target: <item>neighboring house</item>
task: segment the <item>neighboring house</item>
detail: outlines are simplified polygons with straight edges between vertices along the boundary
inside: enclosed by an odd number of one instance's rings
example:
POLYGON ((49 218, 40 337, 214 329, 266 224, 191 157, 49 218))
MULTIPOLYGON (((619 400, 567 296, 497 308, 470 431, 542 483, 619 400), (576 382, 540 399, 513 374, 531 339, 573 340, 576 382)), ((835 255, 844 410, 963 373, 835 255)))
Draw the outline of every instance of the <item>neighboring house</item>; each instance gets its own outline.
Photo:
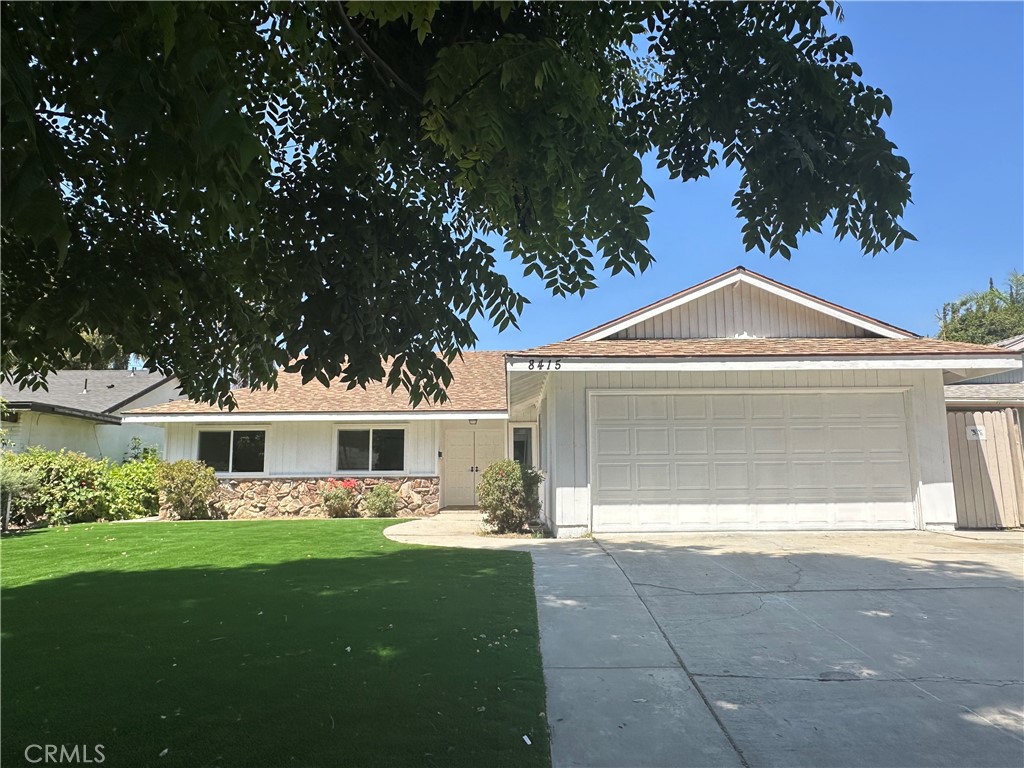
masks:
POLYGON ((64 370, 54 372, 47 376, 47 389, 18 389, 5 381, 3 393, 12 416, 2 424, 15 451, 31 446, 40 446, 56 450, 64 448, 99 458, 104 457, 121 462, 133 436, 139 437, 143 445, 163 450, 164 436, 162 427, 141 424, 123 425, 121 414, 128 410, 163 403, 181 396, 175 378, 145 371, 104 370, 64 370))
POLYGON ((473 505, 479 472, 504 455, 538 466, 546 473, 543 494, 545 521, 559 537, 595 532, 714 530, 952 528, 956 521, 943 399, 943 377, 969 370, 980 376, 1019 366, 1019 360, 998 348, 926 339, 742 269, 738 268, 563 342, 521 352, 470 352, 454 364, 449 403, 411 408, 404 392, 390 393, 381 384, 355 390, 302 383, 297 375, 281 373, 277 391, 236 392, 238 408, 231 412, 178 400, 127 415, 128 422, 164 425, 167 431, 167 458, 203 458, 227 480, 225 492, 246 515, 272 504, 299 513, 312 504, 316 480, 328 476, 387 481, 406 491, 420 488, 427 507, 473 505))
MULTIPOLYGON (((977 408, 981 409, 1011 407, 1020 409, 1024 407, 1024 368, 1018 368, 984 376, 965 378, 945 387, 945 395, 947 406, 951 409, 961 410, 977 408)), ((1016 355, 1024 364, 1024 335, 1020 335, 997 342, 993 345, 1016 355)))

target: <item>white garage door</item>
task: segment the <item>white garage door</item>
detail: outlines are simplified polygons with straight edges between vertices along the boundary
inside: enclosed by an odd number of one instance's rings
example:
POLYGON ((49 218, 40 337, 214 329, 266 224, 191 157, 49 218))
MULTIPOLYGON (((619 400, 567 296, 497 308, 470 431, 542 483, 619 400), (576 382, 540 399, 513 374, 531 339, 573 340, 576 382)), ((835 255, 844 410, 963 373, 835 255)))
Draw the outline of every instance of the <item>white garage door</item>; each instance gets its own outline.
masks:
POLYGON ((813 393, 592 393, 590 406, 591 491, 595 532, 755 529, 902 529, 915 527, 903 395, 897 392, 831 392, 813 393))

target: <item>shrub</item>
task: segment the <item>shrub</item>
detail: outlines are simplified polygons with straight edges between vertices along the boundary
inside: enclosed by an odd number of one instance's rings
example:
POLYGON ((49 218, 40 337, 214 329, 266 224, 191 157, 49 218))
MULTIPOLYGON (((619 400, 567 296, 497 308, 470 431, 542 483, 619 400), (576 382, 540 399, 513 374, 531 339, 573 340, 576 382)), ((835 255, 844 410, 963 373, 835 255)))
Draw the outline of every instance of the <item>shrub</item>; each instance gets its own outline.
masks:
POLYGON ((159 484, 157 476, 161 461, 152 453, 141 453, 139 459, 128 461, 120 465, 111 465, 108 470, 108 479, 112 494, 110 505, 110 518, 115 519, 128 519, 156 515, 159 511, 159 484))
POLYGON ((8 458, 9 454, 0 456, 0 513, 3 517, 2 529, 6 532, 15 499, 22 499, 30 497, 37 492, 39 484, 39 474, 36 468, 23 466, 8 458))
POLYGON ((333 518, 359 517, 356 501, 357 482, 353 479, 338 481, 332 477, 321 486, 321 496, 322 504, 329 516, 333 518))
POLYGON ((543 475, 533 468, 524 468, 517 460, 503 459, 486 468, 482 475, 477 488, 479 505, 483 513, 485 526, 497 533, 519 533, 529 521, 539 516, 540 506, 538 490, 543 475))
POLYGON ((209 519, 214 516, 211 511, 211 500, 218 486, 218 482, 213 469, 199 461, 187 460, 180 460, 175 462, 160 464, 157 473, 160 492, 172 515, 179 519, 209 519))
POLYGON ((395 517, 397 510, 398 495, 395 490, 388 484, 382 482, 375 485, 365 497, 365 503, 367 510, 372 517, 395 517))
POLYGON ((38 447, 32 447, 19 454, 6 453, 3 458, 5 464, 33 473, 39 480, 34 492, 12 499, 12 512, 22 523, 45 518, 50 525, 60 525, 72 522, 88 522, 109 516, 113 492, 110 485, 108 462, 63 449, 58 452, 38 447))

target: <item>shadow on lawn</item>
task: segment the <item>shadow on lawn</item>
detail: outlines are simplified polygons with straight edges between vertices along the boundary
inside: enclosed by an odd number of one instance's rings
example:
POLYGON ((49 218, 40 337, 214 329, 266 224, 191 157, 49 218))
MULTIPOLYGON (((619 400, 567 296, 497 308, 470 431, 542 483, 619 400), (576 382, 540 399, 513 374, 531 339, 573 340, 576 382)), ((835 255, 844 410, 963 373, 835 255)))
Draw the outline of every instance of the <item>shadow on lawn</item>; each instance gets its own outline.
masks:
POLYGON ((525 555, 437 549, 403 549, 332 559, 323 557, 233 568, 199 567, 131 571, 84 571, 3 590, 3 765, 27 765, 23 752, 28 744, 105 745, 105 766, 449 766, 548 765, 544 694, 529 560, 525 555))

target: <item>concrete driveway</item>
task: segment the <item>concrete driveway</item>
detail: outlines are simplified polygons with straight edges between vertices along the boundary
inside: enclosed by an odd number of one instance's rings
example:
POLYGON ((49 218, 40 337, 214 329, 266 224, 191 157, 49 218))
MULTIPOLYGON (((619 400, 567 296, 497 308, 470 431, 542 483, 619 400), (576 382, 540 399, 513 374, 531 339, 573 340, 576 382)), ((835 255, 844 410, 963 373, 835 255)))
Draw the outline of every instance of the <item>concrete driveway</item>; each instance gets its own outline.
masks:
POLYGON ((533 550, 554 766, 1023 766, 1024 756, 1024 533, 902 533, 680 534, 639 537, 601 536, 594 545, 533 550))

